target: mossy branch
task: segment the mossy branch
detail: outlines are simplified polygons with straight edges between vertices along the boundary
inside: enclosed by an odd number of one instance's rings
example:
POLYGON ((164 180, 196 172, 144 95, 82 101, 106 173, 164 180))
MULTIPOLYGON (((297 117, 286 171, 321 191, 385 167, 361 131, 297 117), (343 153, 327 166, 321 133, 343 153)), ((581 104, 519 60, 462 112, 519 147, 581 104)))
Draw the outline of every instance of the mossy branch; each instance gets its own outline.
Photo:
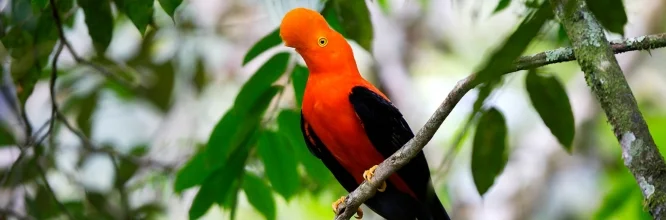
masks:
MULTIPOLYGON (((459 82, 448 95, 444 101, 424 126, 418 132, 414 138, 407 143, 395 153, 379 165, 371 182, 365 182, 347 196, 344 203, 339 206, 335 220, 344 220, 349 219, 353 216, 360 205, 374 195, 379 184, 384 181, 393 173, 409 162, 430 140, 443 122, 464 95, 477 85, 472 83, 473 74, 459 82)), ((601 62, 605 65, 610 65, 611 61, 617 65, 613 53, 620 53, 638 50, 648 50, 666 47, 666 34, 649 35, 608 43, 601 33, 610 57, 607 62, 601 62)), ((576 60, 575 48, 560 48, 535 54, 520 57, 508 72, 514 72, 543 66, 551 64, 576 60)), ((663 188, 666 184, 663 160, 660 156, 652 161, 662 166, 647 166, 656 168, 661 178, 663 188)), ((647 133, 651 146, 657 153, 652 155, 652 151, 640 151, 652 156, 659 155, 645 126, 644 130, 636 129, 644 132, 635 132, 633 136, 642 138, 647 133)), ((660 196, 653 196, 647 203, 649 207, 660 203, 662 208, 665 200, 656 198, 666 198, 661 190, 660 196)), ((635 145, 639 144, 644 145, 648 139, 631 142, 635 145)), ((649 184, 655 188, 654 181, 643 180, 642 184, 649 184)), ((634 100, 633 102, 634 110, 640 116, 634 100)), ((629 149, 643 149, 643 147, 636 147, 632 145, 629 149)), ((617 67, 622 81, 626 82, 617 67)), ((632 163, 644 163, 637 159, 632 163)), ((642 125, 646 124, 641 116, 642 125)), ((631 91, 626 87, 632 99, 631 91)), ((637 158, 644 158, 642 154, 637 158)), ((647 185, 645 189, 651 189, 647 185)), ((618 92, 615 96, 620 96, 618 92)), ((590 74, 586 73, 586 77, 590 74)))
MULTIPOLYGON (((614 51, 622 51, 626 49, 608 42, 601 26, 582 0, 574 1, 550 0, 554 13, 561 21, 573 46, 573 50, 584 74, 588 85, 592 90, 599 102, 613 128, 614 133, 622 148, 622 156, 625 165, 634 176, 645 197, 647 208, 655 219, 666 219, 666 165, 649 131, 646 123, 639 109, 636 101, 620 67, 614 55, 614 51), (571 7, 563 5, 571 3, 571 7)), ((635 38, 629 46, 651 46, 652 44, 644 42, 647 38, 635 38)))

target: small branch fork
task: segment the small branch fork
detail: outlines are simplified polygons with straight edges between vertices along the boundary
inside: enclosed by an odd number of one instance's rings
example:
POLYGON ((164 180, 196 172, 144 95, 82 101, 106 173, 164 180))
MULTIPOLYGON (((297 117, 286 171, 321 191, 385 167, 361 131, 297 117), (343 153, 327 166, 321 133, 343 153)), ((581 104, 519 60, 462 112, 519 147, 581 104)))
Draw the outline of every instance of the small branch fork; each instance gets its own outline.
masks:
MULTIPOLYGON (((466 93, 478 85, 473 83, 474 73, 459 82, 452 90, 431 117, 415 136, 395 153, 380 164, 370 182, 365 181, 356 189, 346 197, 344 203, 340 204, 337 211, 336 220, 346 220, 351 218, 361 204, 373 196, 376 192, 381 183, 387 180, 389 176, 408 163, 430 140, 453 109, 466 93)), ((551 64, 576 60, 573 48, 560 48, 539 53, 533 55, 523 56, 518 59, 508 73, 535 68, 551 64)), ((656 34, 627 39, 620 41, 610 42, 613 53, 617 54, 630 51, 645 50, 666 47, 666 34, 656 34)))

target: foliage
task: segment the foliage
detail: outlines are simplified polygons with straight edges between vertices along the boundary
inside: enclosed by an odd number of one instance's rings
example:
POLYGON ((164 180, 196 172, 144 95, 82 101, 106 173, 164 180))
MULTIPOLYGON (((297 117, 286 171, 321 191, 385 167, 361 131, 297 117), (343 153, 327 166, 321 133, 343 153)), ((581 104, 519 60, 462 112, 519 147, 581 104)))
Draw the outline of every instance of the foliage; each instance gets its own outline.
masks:
MULTIPOLYGON (((95 117, 105 95, 111 94, 127 101, 145 102, 163 114, 170 113, 179 86, 191 87, 199 96, 211 81, 202 58, 194 56, 195 69, 188 76, 175 59, 154 59, 154 52, 161 29, 155 22, 160 7, 179 28, 185 29, 189 21, 177 15, 183 0, 158 0, 159 8, 153 0, 12 0, 1 16, 2 27, 1 42, 11 63, 10 75, 16 91, 13 95, 23 110, 37 83, 48 81, 54 72, 59 78, 57 92, 73 90, 85 80, 101 76, 105 78, 86 91, 67 93, 65 98, 58 97, 65 118, 59 120, 49 132, 52 137, 69 129, 64 120, 72 120, 74 129, 87 138, 95 135, 95 117), (82 15, 95 52, 91 58, 75 57, 76 65, 53 70, 51 65, 61 30, 72 26, 77 15, 82 15), (107 54, 114 37, 114 31, 125 18, 142 37, 137 53, 123 61, 111 60, 107 54), (137 87, 130 87, 98 69, 104 69, 137 87), (54 6, 62 23, 59 28, 51 13, 54 6)), ((176 171, 172 190, 181 194, 192 188, 198 188, 188 213, 190 219, 200 218, 217 205, 228 211, 233 219, 241 190, 249 202, 265 219, 277 219, 279 201, 291 202, 302 193, 316 193, 337 183, 325 166, 307 150, 300 129, 300 109, 309 73, 307 67, 297 64, 291 53, 279 52, 270 55, 241 87, 232 104, 212 129, 205 143, 198 143, 194 155, 176 171), (285 99, 294 101, 285 105, 285 99)), ((69 201, 57 201, 44 174, 58 169, 54 159, 59 143, 53 140, 35 142, 43 137, 45 132, 22 131, 0 122, 0 147, 33 148, 30 154, 22 154, 11 168, 0 170, 3 187, 30 186, 32 191, 25 198, 26 209, 38 219, 55 218, 69 215, 75 218, 116 219, 152 219, 164 212, 162 201, 150 201, 144 204, 130 204, 127 198, 145 168, 141 161, 151 146, 144 144, 137 145, 125 153, 117 152, 114 145, 106 142, 100 146, 89 146, 82 138, 77 163, 82 165, 93 155, 103 155, 113 161, 115 174, 112 191, 99 192, 77 185, 84 193, 80 198, 69 201)), ((480 195, 486 194, 505 167, 510 153, 508 125, 502 113, 487 101, 503 84, 502 78, 553 18, 549 1, 524 1, 529 12, 513 32, 489 55, 478 69, 474 83, 479 86, 479 92, 470 115, 461 131, 464 136, 470 127, 475 127, 470 164, 473 180, 480 195)), ((545 124, 567 152, 573 152, 575 128, 572 108, 564 86, 558 79, 529 70, 524 85, 530 102, 545 124)), ((321 13, 333 28, 368 51, 372 52, 373 29, 367 1, 327 0, 321 13)), ((595 217, 605 219, 618 213, 617 209, 630 206, 640 216, 645 217, 639 206, 626 201, 626 197, 641 198, 630 176, 615 172, 607 175, 623 179, 612 186, 595 217)), ((627 20, 622 1, 586 1, 594 14, 609 31, 622 34, 627 20)), ((245 54, 241 64, 246 66, 282 43, 277 27, 257 41, 245 54)), ((492 12, 497 14, 511 6, 512 0, 500 0, 492 12)), ((378 0, 379 7, 387 15, 390 11, 390 1, 378 0)), ((564 29, 559 25, 558 33, 562 39, 566 37, 564 29)), ((71 51, 76 56, 85 52, 71 51)))

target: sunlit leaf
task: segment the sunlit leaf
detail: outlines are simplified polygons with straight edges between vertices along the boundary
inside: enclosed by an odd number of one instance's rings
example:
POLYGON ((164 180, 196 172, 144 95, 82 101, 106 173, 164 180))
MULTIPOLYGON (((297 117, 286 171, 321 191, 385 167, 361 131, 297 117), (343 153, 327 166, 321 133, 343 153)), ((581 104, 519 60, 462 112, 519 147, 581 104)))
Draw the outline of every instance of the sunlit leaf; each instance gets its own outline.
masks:
POLYGON ((587 5, 589 9, 594 15, 597 20, 608 30, 612 32, 624 35, 624 27, 628 20, 622 0, 586 0, 587 5))
POLYGON ((493 14, 497 13, 505 9, 510 5, 511 1, 512 0, 500 0, 497 5, 493 12, 493 14))
POLYGON ((480 195, 484 195, 493 184, 495 179, 501 172, 506 164, 507 156, 505 152, 507 143, 507 129, 504 117, 497 109, 491 108, 483 113, 479 120, 473 142, 472 159, 471 166, 474 182, 480 195))
POLYGON ((601 206, 594 217, 594 218, 599 220, 608 219, 618 210, 627 203, 633 192, 637 189, 634 181, 630 178, 629 179, 623 178, 617 178, 617 182, 613 183, 614 187, 610 189, 604 197, 603 202, 601 206))
POLYGON ((383 13, 389 13, 390 9, 390 5, 388 1, 389 0, 379 0, 377 1, 383 13))
POLYGON ((353 40, 366 50, 371 52, 372 50, 373 29, 368 8, 365 1, 332 0, 331 0, 326 3, 325 7, 332 7, 344 30, 345 36, 353 40))
POLYGON ((92 122, 91 118, 95 110, 98 105, 98 92, 94 91, 82 98, 81 102, 79 104, 79 112, 76 119, 77 124, 79 128, 86 136, 90 136, 91 132, 91 127, 92 122))
POLYGON ((282 42, 282 40, 279 35, 279 28, 278 28, 273 31, 261 39, 250 48, 247 53, 244 57, 242 65, 246 64, 255 58, 262 53, 269 49, 278 45, 282 42))
POLYGON ((287 142, 292 148, 294 151, 294 155, 298 161, 300 161, 303 165, 307 174, 307 177, 312 179, 320 186, 330 183, 333 177, 330 172, 318 158, 313 155, 307 148, 302 134, 300 128, 300 113, 292 110, 282 110, 277 117, 279 129, 279 134, 284 136, 287 142))
POLYGON ((297 104, 298 105, 299 109, 302 104, 303 97, 307 80, 309 75, 309 71, 306 66, 296 65, 293 70, 291 74, 292 82, 293 90, 294 88, 297 104))
POLYGON ((539 9, 529 15, 521 22, 516 31, 505 40, 502 46, 493 53, 486 61, 481 70, 477 72, 475 82, 481 83, 498 79, 501 75, 505 74, 513 63, 524 51, 532 40, 539 32, 544 23, 552 17, 552 10, 548 2, 549 1, 544 1, 539 9))
POLYGON ((532 105, 539 114, 544 123, 563 146, 567 152, 571 152, 572 145, 575 131, 575 127, 573 114, 567 93, 564 87, 559 80, 553 76, 538 74, 536 70, 530 70, 526 78, 526 89, 530 97, 532 105))
POLYGON ((280 134, 270 131, 264 131, 260 137, 258 142, 257 149, 258 153, 262 160, 265 168, 265 173, 269 180, 273 189, 288 201, 298 191, 299 185, 299 178, 297 168, 297 163, 293 146, 284 142, 288 141, 280 134))
POLYGON ((87 26, 89 35, 92 38, 93 44, 98 54, 104 54, 110 43, 113 35, 113 29, 114 25, 109 0, 77 0, 85 15, 85 22, 87 26))
POLYGON ((164 11, 173 19, 174 19, 174 15, 175 11, 182 2, 182 0, 159 0, 159 2, 164 11))
POLYGON ((220 197, 225 198, 231 191, 233 182, 242 175, 244 166, 251 148, 251 144, 255 139, 251 137, 244 140, 244 145, 238 148, 232 155, 224 166, 210 175, 202 185, 195 197, 189 211, 189 219, 197 219, 205 214, 208 210, 220 197))
POLYGON ((276 209, 275 200, 272 193, 270 189, 264 181, 260 178, 254 175, 255 174, 246 173, 243 180, 243 191, 245 192, 248 202, 264 216, 268 220, 272 220, 276 219, 276 209))

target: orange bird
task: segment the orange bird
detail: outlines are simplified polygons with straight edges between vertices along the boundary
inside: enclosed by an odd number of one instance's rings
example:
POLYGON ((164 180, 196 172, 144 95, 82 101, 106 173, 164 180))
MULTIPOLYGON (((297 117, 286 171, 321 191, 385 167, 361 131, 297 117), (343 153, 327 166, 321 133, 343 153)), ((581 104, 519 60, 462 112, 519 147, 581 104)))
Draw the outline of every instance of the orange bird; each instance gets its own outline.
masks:
MULTIPOLYGON (((364 180, 372 177, 377 165, 394 153, 414 136, 409 126, 403 118, 400 112, 383 93, 361 76, 358 70, 351 47, 343 36, 331 28, 318 12, 303 8, 296 8, 286 14, 280 25, 280 35, 286 46, 294 48, 303 58, 310 72, 303 99, 301 117, 301 129, 306 143, 310 151, 324 163, 343 187, 350 192, 357 188, 364 180)), ((368 207, 386 219, 450 219, 434 191, 431 183, 429 167, 422 151, 417 156, 385 182, 374 197, 364 202, 368 207)), ((344 196, 333 204, 334 212, 340 203, 344 201, 344 196)), ((362 217, 360 209, 358 215, 362 217)))

